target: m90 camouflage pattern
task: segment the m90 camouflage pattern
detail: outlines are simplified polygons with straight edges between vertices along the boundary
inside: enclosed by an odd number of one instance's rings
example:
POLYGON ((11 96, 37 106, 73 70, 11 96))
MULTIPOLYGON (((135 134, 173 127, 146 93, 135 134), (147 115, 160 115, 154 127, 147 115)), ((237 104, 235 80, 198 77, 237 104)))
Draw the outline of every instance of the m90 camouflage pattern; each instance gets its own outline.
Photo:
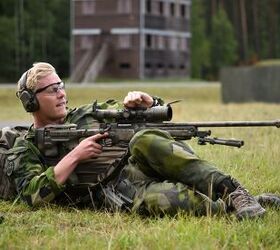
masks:
MULTIPOLYGON (((35 143, 44 156, 45 163, 49 165, 55 165, 65 154, 71 150, 82 140, 87 137, 100 133, 108 132, 108 137, 99 142, 103 145, 103 151, 97 158, 93 158, 79 163, 70 177, 70 182, 76 189, 83 188, 87 188, 101 187, 97 193, 104 198, 105 203, 112 207, 130 209, 133 203, 132 199, 133 195, 124 195, 132 187, 126 188, 124 194, 117 189, 113 188, 110 182, 115 180, 127 162, 128 157, 130 156, 128 146, 131 140, 136 133, 142 130, 149 129, 147 130, 159 129, 167 132, 176 140, 188 140, 197 137, 199 145, 210 144, 220 144, 229 146, 240 147, 245 143, 242 140, 211 138, 211 130, 202 130, 199 128, 222 127, 233 127, 280 126, 280 121, 233 121, 174 123, 169 121, 172 119, 172 109, 170 105, 164 106, 158 106, 147 109, 140 108, 136 109, 112 110, 93 109, 93 117, 98 121, 97 125, 92 123, 93 128, 78 128, 76 124, 52 125, 41 128, 35 130, 35 143)), ((116 186, 120 187, 120 183, 116 186)))

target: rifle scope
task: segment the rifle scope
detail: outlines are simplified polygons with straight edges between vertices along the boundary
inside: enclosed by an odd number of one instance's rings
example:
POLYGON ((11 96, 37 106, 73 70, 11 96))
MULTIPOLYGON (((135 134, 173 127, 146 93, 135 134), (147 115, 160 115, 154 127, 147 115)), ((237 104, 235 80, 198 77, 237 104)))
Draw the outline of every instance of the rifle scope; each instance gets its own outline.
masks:
POLYGON ((99 120, 108 119, 114 119, 118 122, 155 122, 170 121, 172 118, 172 109, 170 105, 165 105, 163 106, 159 106, 148 108, 125 109, 121 110, 111 110, 95 109, 94 111, 94 115, 95 119, 99 120))

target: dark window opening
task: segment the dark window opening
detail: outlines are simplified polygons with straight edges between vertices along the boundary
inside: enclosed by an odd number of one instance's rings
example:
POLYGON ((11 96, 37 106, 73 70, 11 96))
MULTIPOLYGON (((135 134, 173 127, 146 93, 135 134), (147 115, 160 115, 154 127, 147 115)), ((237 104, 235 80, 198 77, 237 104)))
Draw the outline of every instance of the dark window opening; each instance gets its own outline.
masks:
POLYGON ((186 6, 185 5, 181 5, 180 10, 181 17, 186 17, 186 6))
POLYGON ((151 13, 151 0, 146 0, 146 13, 151 13))
POLYGON ((180 69, 185 69, 187 67, 183 64, 181 64, 180 67, 180 69))
POLYGON ((163 68, 165 66, 161 63, 158 63, 157 66, 159 68, 163 68))
POLYGON ((175 16, 175 5, 176 4, 172 3, 170 5, 170 10, 171 16, 175 16))
POLYGON ((162 7, 164 7, 163 2, 160 1, 159 4, 159 12, 162 16, 164 12, 164 8, 162 7))
POLYGON ((150 35, 146 35, 146 46, 147 48, 151 48, 152 46, 152 36, 150 35))
POLYGON ((152 67, 151 63, 145 63, 145 68, 151 68, 152 67))
POLYGON ((131 64, 129 63, 120 63, 119 66, 121 69, 130 69, 131 68, 131 64))

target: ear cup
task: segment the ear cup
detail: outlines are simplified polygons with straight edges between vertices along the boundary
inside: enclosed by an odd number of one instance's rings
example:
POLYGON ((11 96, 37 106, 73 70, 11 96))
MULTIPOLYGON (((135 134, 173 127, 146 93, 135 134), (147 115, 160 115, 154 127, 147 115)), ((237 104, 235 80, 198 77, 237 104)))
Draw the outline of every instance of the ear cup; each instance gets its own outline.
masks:
POLYGON ((39 103, 35 95, 32 90, 28 89, 26 85, 27 83, 28 71, 26 71, 22 76, 19 81, 20 88, 17 94, 18 97, 21 101, 24 108, 27 112, 34 112, 38 110, 39 110, 39 103))
POLYGON ((31 90, 25 89, 19 93, 19 98, 21 101, 25 110, 28 112, 34 112, 38 110, 39 108, 39 104, 37 99, 33 92, 31 90))

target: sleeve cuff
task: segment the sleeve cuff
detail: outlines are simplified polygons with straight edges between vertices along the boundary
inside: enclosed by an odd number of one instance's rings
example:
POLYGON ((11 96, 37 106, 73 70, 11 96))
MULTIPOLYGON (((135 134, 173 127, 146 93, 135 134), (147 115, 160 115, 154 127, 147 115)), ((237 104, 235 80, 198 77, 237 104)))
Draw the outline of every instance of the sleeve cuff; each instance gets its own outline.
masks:
POLYGON ((54 171, 54 167, 49 167, 45 172, 47 178, 54 193, 57 194, 58 194, 65 189, 65 185, 63 184, 58 184, 56 180, 55 179, 54 171))
POLYGON ((151 107, 161 106, 165 103, 164 102, 161 98, 156 96, 152 96, 153 100, 153 103, 151 107))

